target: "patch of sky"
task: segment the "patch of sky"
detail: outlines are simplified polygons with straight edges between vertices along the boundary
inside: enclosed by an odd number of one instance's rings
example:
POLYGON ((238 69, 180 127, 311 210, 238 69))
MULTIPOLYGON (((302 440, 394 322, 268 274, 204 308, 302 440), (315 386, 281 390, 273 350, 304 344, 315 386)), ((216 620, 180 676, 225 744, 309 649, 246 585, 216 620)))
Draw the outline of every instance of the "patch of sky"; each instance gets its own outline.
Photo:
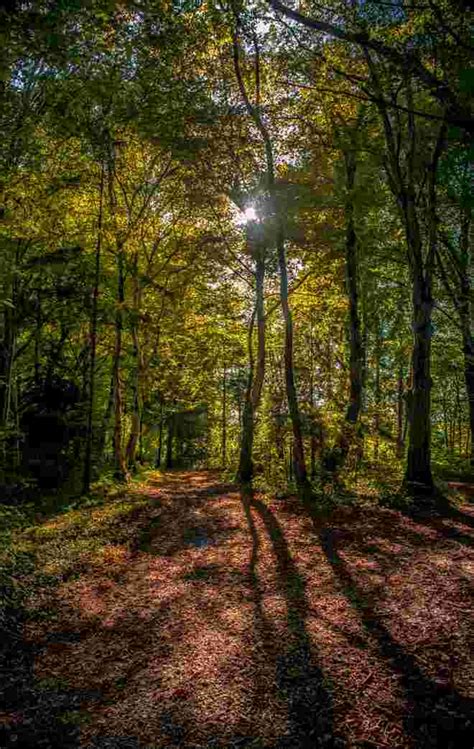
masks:
POLYGON ((380 0, 357 0, 357 12, 360 19, 374 26, 388 26, 405 21, 407 17, 404 0, 387 0, 387 2, 380 2, 380 0))

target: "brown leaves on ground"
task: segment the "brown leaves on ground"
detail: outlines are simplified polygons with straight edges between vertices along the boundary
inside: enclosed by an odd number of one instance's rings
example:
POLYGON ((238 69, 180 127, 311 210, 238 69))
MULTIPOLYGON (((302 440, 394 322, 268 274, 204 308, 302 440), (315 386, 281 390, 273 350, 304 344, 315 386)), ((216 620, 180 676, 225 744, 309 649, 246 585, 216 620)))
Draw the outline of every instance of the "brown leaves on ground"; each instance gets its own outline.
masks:
POLYGON ((131 521, 129 540, 108 544, 74 575, 68 575, 60 585, 31 600, 31 610, 48 602, 55 614, 54 620, 28 624, 28 637, 41 648, 35 664, 38 679, 57 679, 84 694, 99 694, 99 698, 82 703, 81 742, 83 746, 190 747, 405 747, 426 746, 453 747, 473 745, 472 580, 474 569, 474 514, 466 508, 455 518, 413 521, 391 510, 340 510, 324 523, 295 510, 294 502, 265 503, 261 497, 241 496, 235 487, 220 485, 216 474, 201 472, 157 476, 139 490, 140 524, 131 521))

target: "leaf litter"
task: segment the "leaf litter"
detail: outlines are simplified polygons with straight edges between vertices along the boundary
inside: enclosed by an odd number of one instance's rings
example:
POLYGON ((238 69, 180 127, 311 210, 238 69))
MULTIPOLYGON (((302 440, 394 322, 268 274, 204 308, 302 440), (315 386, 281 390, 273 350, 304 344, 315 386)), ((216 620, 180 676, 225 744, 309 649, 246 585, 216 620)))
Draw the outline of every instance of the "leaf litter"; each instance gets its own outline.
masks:
MULTIPOLYGON (((235 486, 221 484, 215 472, 153 474, 147 482, 128 491, 127 499, 63 516, 18 535, 18 541, 35 548, 38 573, 48 575, 47 584, 32 583, 27 605, 26 640, 35 649, 34 676, 38 681, 64 684, 81 694, 77 747, 132 745, 148 749, 216 747, 377 747, 456 746, 473 744, 472 710, 474 694, 472 573, 474 565, 472 509, 463 507, 461 519, 409 519, 398 512, 381 508, 343 508, 325 519, 311 518, 293 501, 271 501, 259 495, 243 498, 235 486)), ((16 728, 25 717, 19 710, 0 718, 16 728)))

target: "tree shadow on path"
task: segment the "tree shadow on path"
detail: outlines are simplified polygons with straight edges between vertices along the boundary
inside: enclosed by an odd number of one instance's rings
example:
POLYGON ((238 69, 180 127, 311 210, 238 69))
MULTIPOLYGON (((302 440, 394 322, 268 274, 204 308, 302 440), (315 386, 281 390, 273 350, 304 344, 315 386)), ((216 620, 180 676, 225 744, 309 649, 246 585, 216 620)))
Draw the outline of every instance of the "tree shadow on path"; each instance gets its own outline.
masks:
POLYGON ((293 561, 282 529, 271 510, 261 501, 255 498, 250 488, 246 487, 241 490, 241 499, 252 542, 252 547, 249 568, 249 576, 252 589, 256 629, 274 665, 277 687, 287 704, 289 713, 289 734, 277 742, 278 749, 307 749, 319 747, 344 747, 344 741, 334 734, 331 698, 321 669, 317 662, 306 626, 308 607, 305 592, 306 583, 293 561), (262 590, 257 571, 257 566, 261 541, 253 514, 257 515, 263 523, 275 557, 277 585, 284 599, 286 612, 287 643, 276 641, 276 634, 269 619, 264 610, 262 590))
POLYGON ((333 529, 317 527, 317 519, 313 517, 323 550, 338 580, 344 594, 357 613, 368 634, 374 638, 382 655, 391 665, 394 671, 400 675, 407 702, 407 710, 404 720, 405 729, 417 747, 438 747, 442 749, 455 749, 474 745, 474 700, 461 696, 453 687, 439 685, 423 673, 414 656, 405 650, 392 636, 389 630, 381 621, 374 604, 355 581, 347 564, 341 556, 337 547, 337 535, 333 529))

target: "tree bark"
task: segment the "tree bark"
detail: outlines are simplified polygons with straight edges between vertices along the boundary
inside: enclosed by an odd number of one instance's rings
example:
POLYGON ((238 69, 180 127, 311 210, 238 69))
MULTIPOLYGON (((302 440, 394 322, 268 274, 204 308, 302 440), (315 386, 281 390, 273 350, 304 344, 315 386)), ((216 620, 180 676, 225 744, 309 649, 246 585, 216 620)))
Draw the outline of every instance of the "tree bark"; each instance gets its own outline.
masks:
POLYGON ((412 361, 412 385, 408 416, 409 424, 409 440, 405 481, 408 487, 416 492, 430 492, 434 486, 431 468, 431 349, 433 300, 431 290, 431 277, 423 272, 421 243, 417 222, 412 215, 414 211, 409 211, 407 215, 407 243, 411 247, 412 265, 412 320, 413 338, 412 361))
POLYGON ((161 464, 162 449, 163 439, 163 427, 164 423, 163 412, 163 401, 161 401, 160 408, 159 438, 158 445, 155 462, 155 467, 160 470, 161 464))
POLYGON ((403 454, 404 439, 403 430, 404 400, 404 391, 403 362, 400 360, 399 366, 397 386, 397 455, 400 459, 403 454))
POLYGON ((100 277, 101 255, 103 208, 103 199, 105 170, 104 163, 102 163, 99 199, 99 206, 95 261, 94 285, 92 299, 92 305, 90 325, 90 352, 88 393, 89 397, 86 434, 86 441, 84 463, 83 488, 83 493, 88 493, 90 489, 92 462, 93 421, 95 390, 95 366, 96 360, 97 338, 98 306, 100 277))
POLYGON ((346 421, 350 424, 356 424, 359 418, 362 402, 363 378, 363 367, 364 357, 358 299, 358 273, 357 238, 355 230, 353 194, 356 171, 356 159, 353 151, 345 151, 346 181, 347 196, 345 209, 346 223, 346 282, 349 305, 350 343, 350 400, 346 414, 346 421))
POLYGON ((139 331, 139 318, 141 303, 141 295, 140 282, 138 276, 138 255, 135 254, 134 264, 133 289, 133 307, 132 324, 133 360, 134 364, 133 379, 133 403, 131 421, 131 430, 125 453, 125 457, 126 465, 131 469, 135 468, 136 462, 136 454, 140 438, 142 414, 142 389, 143 357, 140 344, 139 331))
POLYGON ((124 255, 123 248, 119 245, 117 249, 117 292, 115 322, 115 337, 113 366, 114 388, 114 423, 113 442, 115 473, 115 477, 120 481, 125 481, 127 473, 122 441, 123 437, 122 432, 123 400, 121 367, 122 345, 123 321, 123 308, 125 297, 124 264, 124 255))
POLYGON ((173 449, 174 427, 174 414, 171 414, 168 418, 167 446, 166 457, 166 468, 170 470, 173 466, 173 449))
POLYGON ((316 424, 315 407, 314 376, 314 352, 313 329, 313 321, 311 318, 310 327, 310 371, 309 375, 310 401, 312 421, 311 427, 310 450, 310 471, 311 479, 316 479, 316 459, 317 439, 315 433, 316 424))
POLYGON ((451 282, 446 272, 439 251, 437 254, 437 258, 441 279, 446 290, 451 299, 459 317, 462 341, 464 378, 466 393, 468 402, 470 441, 470 464, 474 467, 474 337, 472 329, 472 303, 471 298, 472 294, 471 273, 470 213, 468 209, 463 209, 461 215, 461 228, 459 253, 447 241, 447 249, 451 262, 455 268, 455 282, 451 282))
POLYGON ((223 379, 222 384, 222 467, 225 468, 227 461, 227 384, 226 380, 227 374, 225 358, 225 350, 224 353, 223 379))
POLYGON ((474 338, 472 330, 471 273, 470 216, 466 208, 461 220, 461 266, 459 312, 462 334, 464 362, 464 375, 469 413, 469 422, 471 441, 470 464, 474 468, 474 338))
POLYGON ((375 405, 374 420, 374 460, 376 464, 379 458, 380 434, 380 417, 381 395, 381 353, 382 349, 381 326, 380 320, 376 317, 375 344, 375 349, 374 353, 375 357, 375 371, 374 394, 375 405))
POLYGON ((264 280, 265 266, 263 248, 259 253, 257 249, 255 274, 256 292, 256 301, 255 310, 251 320, 248 343, 249 351, 249 375, 244 404, 240 454, 238 474, 238 480, 243 483, 251 482, 253 475, 253 462, 252 458, 255 414, 259 406, 265 371, 265 322, 264 299, 264 280), (253 346, 252 341, 255 316, 257 320, 257 364, 255 369, 253 357, 253 346))
POLYGON ((444 123, 440 126, 427 168, 420 156, 420 135, 417 130, 413 108, 413 92, 410 71, 406 71, 404 85, 407 107, 405 124, 389 115, 386 97, 383 92, 378 70, 369 51, 364 49, 369 70, 371 83, 377 95, 377 103, 384 130, 387 156, 385 165, 390 187, 397 201, 405 232, 408 262, 410 271, 412 288, 412 325, 413 337, 412 360, 412 387, 407 402, 409 433, 407 460, 404 482, 409 492, 415 495, 432 493, 433 480, 431 468, 431 350, 433 298, 432 293, 433 268, 437 250, 436 181, 437 166, 445 143, 446 127, 444 123), (421 214, 420 204, 426 215, 426 237, 425 242, 420 227, 421 214))
MULTIPOLYGON (((299 496, 303 501, 311 497, 311 489, 307 476, 301 418, 294 375, 293 350, 293 321, 288 299, 288 278, 285 243, 285 235, 277 191, 272 140, 267 127, 261 115, 259 101, 255 106, 250 102, 240 69, 238 37, 234 30, 233 39, 233 51, 234 67, 239 88, 245 107, 260 134, 264 146, 266 166, 266 177, 270 208, 274 225, 280 284, 280 301, 285 328, 284 354, 286 391, 293 432, 293 456, 296 482, 299 496)), ((257 74, 259 79, 259 70, 257 74)))

